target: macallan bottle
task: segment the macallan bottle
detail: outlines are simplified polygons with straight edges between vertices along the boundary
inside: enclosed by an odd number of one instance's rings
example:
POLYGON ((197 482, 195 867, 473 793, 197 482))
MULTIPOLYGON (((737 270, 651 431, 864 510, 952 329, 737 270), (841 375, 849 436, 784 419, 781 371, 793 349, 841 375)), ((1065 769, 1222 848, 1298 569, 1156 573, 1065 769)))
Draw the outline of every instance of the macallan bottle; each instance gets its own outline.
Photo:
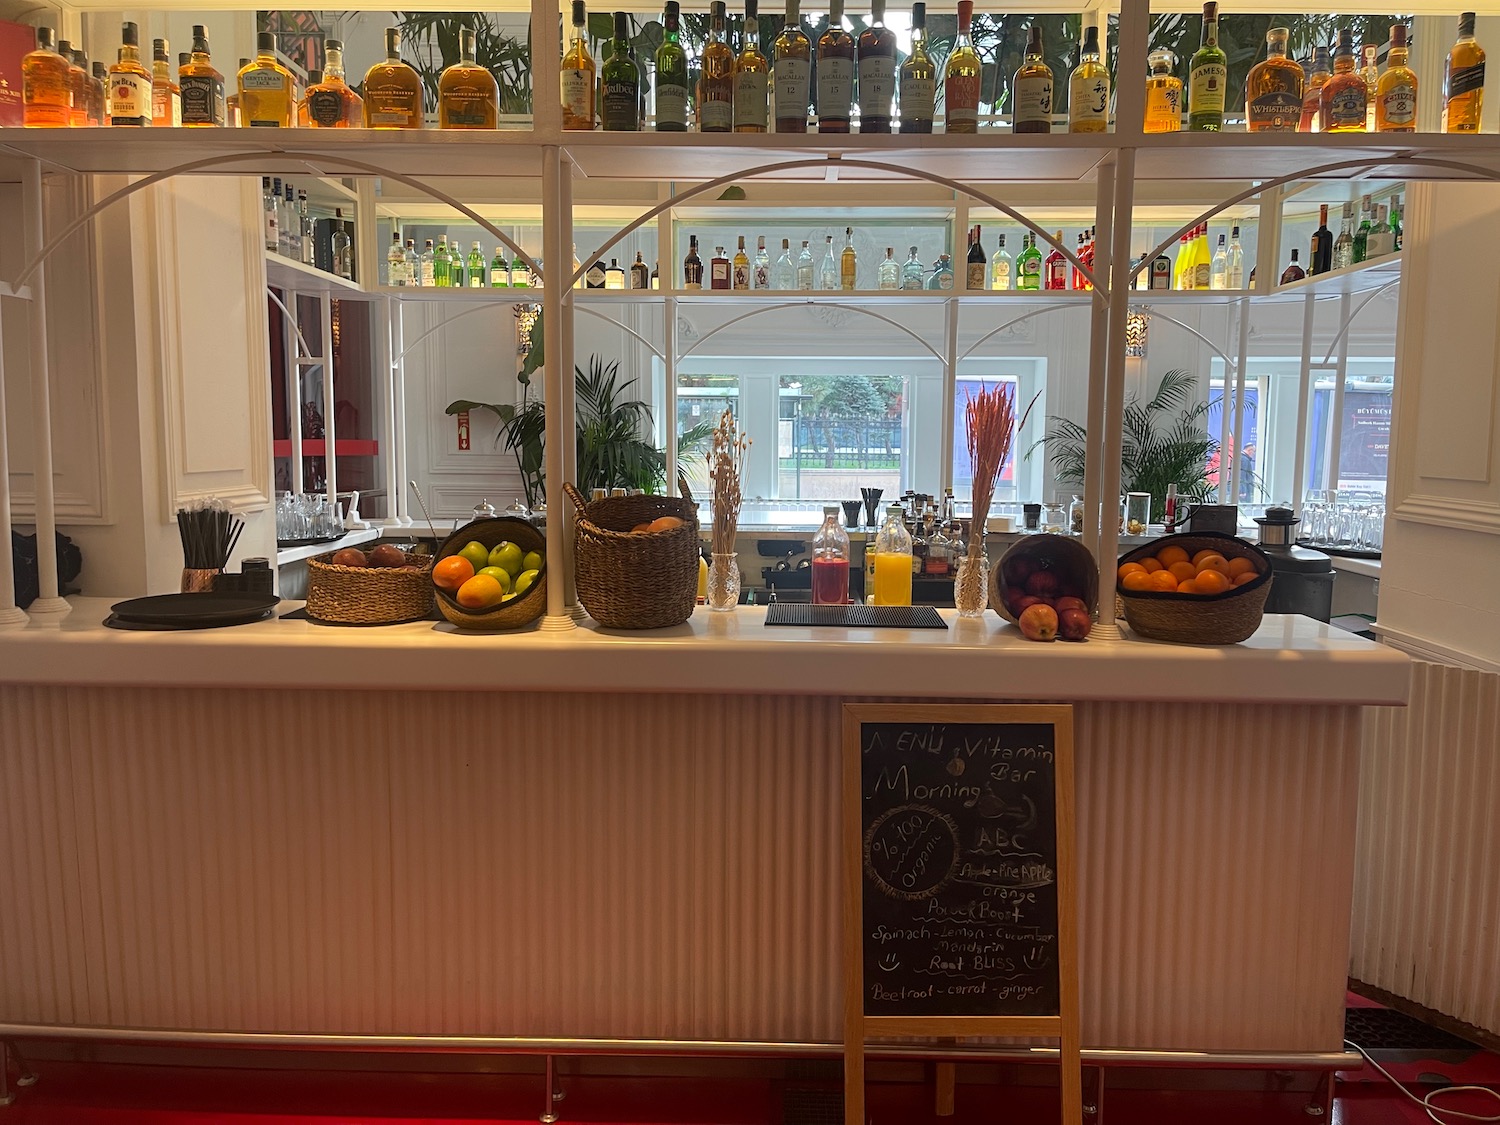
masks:
POLYGON ((1045 61, 1041 25, 1032 23, 1023 64, 1016 72, 1012 89, 1014 101, 1012 128, 1013 133, 1050 133, 1053 101, 1053 72, 1045 61))
POLYGON ((1110 88, 1109 73, 1101 58, 1098 26, 1090 25, 1086 30, 1079 62, 1070 76, 1069 121, 1069 133, 1103 133, 1108 131, 1110 88))
POLYGON ((70 74, 70 63, 57 51, 53 28, 39 26, 36 30, 36 49, 26 54, 22 62, 23 125, 32 128, 64 128, 72 125, 73 107, 73 86, 70 74))
POLYGON ((238 77, 240 124, 249 127, 293 127, 295 104, 293 75, 275 58, 275 36, 268 31, 257 34, 257 57, 239 71, 238 77))
POLYGON ((907 134, 931 134, 934 125, 937 68, 927 48, 926 17, 926 3, 918 2, 913 5, 912 18, 912 50, 900 67, 899 98, 900 119, 899 132, 907 134))
POLYGON ((944 64, 944 85, 945 131, 949 133, 974 134, 978 132, 978 111, 981 91, 982 65, 973 44, 971 33, 973 0, 960 0, 958 7, 958 24, 956 38, 944 64))
POLYGON ((733 130, 734 74, 735 58, 725 38, 726 5, 723 0, 711 0, 709 38, 702 55, 698 91, 698 116, 699 130, 703 132, 729 132, 733 130))
POLYGON ((1331 76, 1330 72, 1329 51, 1327 47, 1319 46, 1315 48, 1313 59, 1304 89, 1303 107, 1299 121, 1298 132, 1323 132, 1322 89, 1331 76))
POLYGON ((1367 92, 1364 78, 1355 68, 1356 61, 1351 30, 1346 28, 1340 32, 1333 74, 1322 87, 1322 131, 1331 133, 1352 132, 1364 132, 1366 126, 1367 92))
POLYGON ((71 96, 71 105, 68 123, 70 127, 80 127, 88 125, 87 112, 89 85, 89 78, 86 67, 86 62, 81 53, 73 49, 72 44, 66 40, 60 40, 57 47, 58 53, 68 65, 67 71, 71 96))
POLYGON ((843 0, 832 0, 828 28, 819 39, 817 47, 817 100, 818 132, 849 133, 854 87, 856 41, 843 27, 843 0))
POLYGON ((223 127, 227 123, 224 77, 213 67, 205 25, 194 25, 192 50, 186 63, 179 67, 179 83, 182 99, 182 124, 187 127, 223 127))
POLYGON ((891 133, 892 117, 896 77, 896 41, 894 33, 884 23, 885 0, 871 0, 871 24, 859 35, 857 49, 858 95, 861 133, 891 133))
POLYGON ((1475 40, 1475 12, 1465 12, 1460 15, 1458 37, 1450 51, 1446 62, 1443 95, 1443 131, 1447 133, 1476 133, 1480 130, 1485 68, 1485 53, 1475 40))
POLYGON ((1148 57, 1150 72, 1146 81, 1146 96, 1144 133, 1180 132, 1182 126, 1183 82, 1172 73, 1177 60, 1168 48, 1157 48, 1148 57))
POLYGON ((1408 64, 1409 52, 1406 25, 1398 23, 1391 26, 1386 70, 1377 81, 1375 105, 1375 127, 1378 132, 1413 132, 1415 127, 1417 96, 1417 77, 1408 64))
POLYGON ((167 39, 153 39, 152 123, 154 127, 175 127, 181 125, 181 111, 180 88, 173 78, 167 39))
POLYGON ((657 131, 687 131, 689 116, 689 85, 687 55, 680 42, 680 14, 678 0, 666 0, 664 8, 663 39, 655 54, 655 127, 657 131))
POLYGON ((1286 50, 1289 33, 1287 28, 1277 27, 1266 32, 1267 57, 1251 69, 1247 81, 1247 119, 1249 132, 1297 132, 1303 103, 1304 74, 1300 65, 1286 56, 1286 50))
POLYGON ((109 68, 108 100, 109 108, 109 123, 114 126, 151 126, 152 75, 140 62, 138 28, 134 22, 125 22, 122 28, 122 40, 116 63, 109 68))
POLYGON ((757 0, 745 0, 746 7, 742 48, 734 63, 733 119, 735 132, 763 133, 767 131, 769 122, 769 87, 770 65, 760 48, 760 38, 757 0))
POLYGON ((364 123, 367 128, 390 129, 419 129, 423 127, 423 97, 421 81, 416 71, 400 59, 400 29, 388 27, 385 31, 386 58, 368 69, 364 82, 364 123))
POLYGON ((1200 49, 1193 55, 1190 66, 1188 127, 1190 131, 1222 131, 1223 125, 1227 79, 1227 56, 1218 43, 1218 4, 1213 0, 1204 4, 1200 49))
POLYGON ((363 126, 363 99, 347 85, 342 41, 330 39, 324 43, 325 65, 321 82, 310 84, 306 94, 308 125, 314 128, 358 128, 363 126))
POLYGON ((772 48, 772 79, 775 131, 779 133, 806 133, 811 69, 811 44, 801 25, 798 0, 786 0, 785 26, 775 39, 772 48))
POLYGON ((571 7, 572 34, 568 48, 561 61, 561 93, 564 130, 593 131, 595 123, 596 65, 587 43, 586 25, 587 19, 585 0, 573 0, 571 7))
POLYGON ((475 34, 470 28, 460 28, 460 61, 444 70, 439 80, 439 127, 445 129, 493 129, 497 127, 499 94, 498 85, 491 71, 477 64, 475 56, 475 34))

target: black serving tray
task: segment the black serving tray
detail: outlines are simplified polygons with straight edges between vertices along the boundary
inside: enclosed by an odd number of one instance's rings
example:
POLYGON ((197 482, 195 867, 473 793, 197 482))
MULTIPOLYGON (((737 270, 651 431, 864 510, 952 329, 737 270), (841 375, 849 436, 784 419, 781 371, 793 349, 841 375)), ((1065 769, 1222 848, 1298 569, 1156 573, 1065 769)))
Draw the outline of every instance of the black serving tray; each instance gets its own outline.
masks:
POLYGON ((932 606, 918 606, 816 605, 778 602, 768 605, 765 626, 794 626, 923 629, 946 629, 947 625, 932 606))
POLYGON ((280 603, 275 594, 213 592, 167 594, 128 600, 111 606, 113 621, 135 625, 185 629, 214 627, 246 623, 262 619, 280 603))

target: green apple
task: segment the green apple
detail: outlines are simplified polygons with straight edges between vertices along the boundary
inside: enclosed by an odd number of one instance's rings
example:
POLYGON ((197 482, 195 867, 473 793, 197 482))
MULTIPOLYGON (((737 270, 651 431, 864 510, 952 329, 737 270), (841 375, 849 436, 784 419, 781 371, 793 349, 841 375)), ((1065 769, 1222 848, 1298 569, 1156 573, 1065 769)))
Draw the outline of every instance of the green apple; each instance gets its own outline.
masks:
POLYGON ((512 584, 512 575, 502 567, 492 566, 485 566, 475 573, 494 577, 504 591, 510 591, 512 584))
POLYGON ((523 594, 533 586, 538 576, 539 571, 534 569, 524 571, 515 579, 514 590, 515 594, 523 594))
POLYGON ((509 542, 502 542, 489 552, 486 561, 487 565, 503 568, 513 577, 521 573, 523 569, 523 553, 519 545, 509 542))
POLYGON ((523 561, 523 570, 528 571, 540 571, 544 564, 544 557, 540 552, 532 551, 526 554, 523 561))
POLYGON ((469 561, 476 572, 490 563, 490 551, 481 543, 477 541, 469 541, 457 554, 469 561))

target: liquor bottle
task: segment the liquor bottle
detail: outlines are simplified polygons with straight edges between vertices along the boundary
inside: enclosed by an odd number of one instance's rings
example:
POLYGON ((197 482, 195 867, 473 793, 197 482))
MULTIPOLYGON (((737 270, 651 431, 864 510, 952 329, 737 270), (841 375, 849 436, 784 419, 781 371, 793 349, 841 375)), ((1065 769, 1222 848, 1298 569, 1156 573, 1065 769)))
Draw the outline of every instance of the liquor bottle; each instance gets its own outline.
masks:
POLYGON ((1320 206, 1320 224, 1313 234, 1311 239, 1308 272, 1313 275, 1325 273, 1331 268, 1333 244, 1333 238, 1327 224, 1329 206, 1325 204, 1320 206))
POLYGON ((1341 229, 1334 243, 1332 255, 1332 269, 1344 269, 1353 263, 1353 210, 1352 203, 1346 202, 1343 206, 1341 229))
POLYGON ((116 63, 109 68, 108 92, 109 122, 111 126, 150 126, 151 119, 152 76, 140 62, 137 24, 127 21, 122 27, 122 40, 116 63))
POLYGON ((688 126, 689 85, 687 57, 680 40, 680 12, 677 0, 665 0, 663 23, 663 39, 655 53, 654 95, 655 99, 655 127, 657 131, 686 131, 688 126))
POLYGON ((601 290, 606 287, 607 271, 602 258, 592 263, 583 275, 583 287, 590 290, 601 290))
POLYGON ((1152 290, 1169 290, 1173 288, 1173 264, 1166 254, 1162 252, 1151 263, 1149 271, 1150 275, 1148 288, 1152 290))
POLYGON ((178 127, 181 122, 181 104, 180 87, 173 78, 167 39, 153 39, 152 85, 152 127, 178 127))
POLYGON ((789 240, 784 238, 782 242, 782 254, 777 258, 771 273, 770 288, 779 291, 790 291, 797 287, 797 268, 791 256, 789 246, 789 240))
POLYGON ((1244 263, 1244 254, 1240 239, 1240 229, 1237 225, 1232 227, 1228 253, 1227 288, 1233 290, 1241 290, 1245 287, 1243 267, 1244 263))
POLYGON ((945 131, 949 133, 974 134, 978 132, 978 116, 982 79, 982 65, 971 37, 973 0, 958 0, 958 24, 956 38, 944 64, 945 131))
POLYGON ((815 276, 814 265, 807 240, 802 240, 799 256, 796 263, 796 288, 800 291, 809 291, 813 289, 815 276))
POLYGON ((613 36, 609 53, 604 59, 601 69, 600 117, 603 131, 640 131, 640 72, 629 48, 629 17, 627 13, 616 11, 613 18, 613 36))
POLYGON ((88 123, 92 126, 103 126, 109 124, 108 105, 108 71, 102 62, 93 61, 90 70, 88 112, 88 123))
POLYGON ((846 227, 846 240, 841 251, 839 268, 840 288, 845 291, 852 291, 856 289, 857 283, 857 253, 852 242, 852 227, 846 227))
POLYGON ((684 290, 701 290, 703 286, 703 266, 698 251, 698 240, 696 235, 690 235, 689 250, 683 261, 684 290))
MULTIPOLYGON (((68 118, 69 127, 85 127, 89 124, 88 117, 89 76, 86 67, 86 58, 66 40, 59 40, 56 51, 67 64, 67 73, 71 102, 68 118)), ((23 72, 23 126, 24 122, 24 76, 23 72)))
POLYGON ((423 284, 421 262, 420 257, 416 250, 414 240, 406 239, 404 252, 405 266, 404 274, 407 286, 419 286, 423 284))
POLYGON ((305 99, 308 126, 314 128, 357 128, 363 125, 363 99, 348 86, 345 73, 342 41, 330 39, 324 43, 325 64, 321 80, 308 86, 305 99))
POLYGON ((873 546, 874 558, 872 591, 872 602, 876 605, 912 605, 913 543, 902 516, 902 508, 898 503, 888 506, 886 518, 875 539, 873 546))
POLYGON ((991 270, 990 289, 1000 291, 1008 291, 1013 287, 1013 259, 1006 250, 1006 235, 1002 233, 997 237, 997 250, 991 262, 991 270))
MULTIPOLYGON (((71 126, 73 111, 73 86, 69 70, 69 62, 57 51, 54 29, 40 26, 36 30, 36 48, 22 58, 22 78, 23 126, 34 128, 64 128, 71 126)), ((133 30, 134 24, 125 25, 133 30)), ((135 125, 143 122, 128 122, 135 125)))
POLYGON ((1284 285, 1304 278, 1306 274, 1298 260, 1299 251, 1295 247, 1291 251, 1291 261, 1281 274, 1280 283, 1284 285))
POLYGON ((584 288, 586 283, 585 274, 577 252, 576 241, 570 245, 570 276, 572 280, 572 288, 577 289, 584 288))
POLYGON ((459 288, 469 287, 471 270, 462 250, 459 240, 455 238, 450 245, 450 287, 459 288))
POLYGON ((1266 32, 1267 57, 1251 68, 1247 81, 1247 123, 1250 132, 1297 132, 1301 116, 1305 81, 1302 67, 1286 55, 1289 30, 1283 27, 1273 27, 1266 32))
POLYGON ((423 127, 423 98, 421 80, 416 71, 400 59, 400 29, 387 27, 385 31, 386 58, 368 69, 364 82, 364 103, 363 110, 365 127, 386 129, 401 128, 418 129, 423 127))
POLYGON ((530 288, 532 279, 530 269, 518 250, 512 257, 509 276, 510 288, 530 288))
POLYGON ((479 240, 473 240, 467 263, 466 278, 466 285, 470 288, 483 288, 486 284, 486 264, 479 240))
POLYGON ((930 525, 926 521, 924 513, 919 513, 913 521, 909 531, 912 541, 911 566, 913 578, 925 574, 930 545, 929 540, 930 525))
POLYGON ((1195 280, 1194 289, 1207 290, 1211 288, 1212 256, 1208 240, 1208 223, 1200 223, 1194 242, 1194 258, 1195 280))
POLYGON ((1027 291, 1040 291, 1042 287, 1042 256, 1035 244, 1036 234, 1023 235, 1023 248, 1017 260, 1019 273, 1017 289, 1027 291))
POLYGON ((1165 534, 1173 534, 1177 531, 1178 517, 1178 485, 1170 482, 1167 486, 1166 494, 1164 498, 1164 522, 1163 529, 1165 534))
POLYGON ((1078 64, 1070 75, 1069 133, 1104 133, 1108 131, 1110 84, 1109 71, 1101 59, 1098 26, 1090 25, 1086 30, 1078 64))
POLYGON ((826 291, 836 290, 840 287, 839 276, 839 266, 832 247, 832 236, 828 234, 825 238, 825 251, 819 263, 818 276, 818 289, 826 291))
POLYGON ((1322 91, 1330 77, 1329 49, 1319 45, 1315 50, 1310 72, 1305 83, 1302 110, 1299 120, 1298 131, 1315 133, 1323 131, 1322 91))
POLYGON ((294 79, 291 72, 277 61, 275 53, 275 35, 269 31, 257 34, 257 56, 238 72, 239 115, 242 126, 292 128, 295 105, 294 79))
POLYGON ((420 267, 419 282, 420 286, 429 288, 437 285, 437 266, 433 240, 427 238, 420 260, 420 267))
POLYGON ((343 220, 341 208, 336 208, 331 239, 331 245, 334 273, 338 276, 347 280, 354 280, 352 239, 343 220))
POLYGON ((1053 73, 1045 62, 1041 26, 1033 22, 1030 29, 1023 65, 1015 73, 1012 90, 1014 108, 1012 116, 1012 133, 1050 133, 1053 96, 1053 73))
POLYGON ((439 129, 493 129, 497 127, 499 95, 498 84, 492 73, 477 63, 475 53, 475 34, 470 28, 459 28, 460 60, 443 71, 439 79, 438 99, 439 129))
POLYGON ((611 258, 609 266, 605 271, 604 286, 605 290, 624 290, 626 286, 626 270, 620 266, 616 258, 611 258))
POLYGON ((701 58, 698 92, 698 123, 701 132, 730 132, 733 128, 734 68, 735 60, 734 55, 725 38, 725 3, 721 0, 713 0, 710 6, 710 20, 709 39, 701 58))
POLYGON ((502 247, 497 246, 491 259, 489 269, 489 284, 491 288, 509 287, 509 266, 502 247))
POLYGON ((1195 277, 1191 269, 1191 261, 1190 234, 1184 233, 1179 239, 1179 244, 1173 268, 1172 290, 1183 290, 1192 288, 1195 277))
POLYGON ((965 288, 969 290, 982 291, 986 288, 986 276, 988 272, 988 257, 982 246, 982 230, 980 225, 976 224, 971 232, 966 265, 966 279, 965 288))
POLYGON ((854 88, 855 40, 843 27, 844 0, 832 0, 828 25, 817 44, 817 100, 818 132, 850 133, 850 115, 854 88))
POLYGON ((630 266, 629 281, 629 289, 634 290, 646 290, 650 288, 649 279, 650 272, 643 262, 642 255, 638 250, 635 262, 630 266))
POLYGON ((849 600, 849 569, 850 543, 848 535, 840 523, 840 507, 836 504, 823 507, 824 521, 813 540, 811 571, 811 602, 816 605, 845 605, 849 600))
POLYGON ((871 23, 860 35, 857 43, 858 74, 857 93, 860 111, 860 133, 890 133, 892 129, 892 103, 895 89, 896 45, 895 35, 884 23, 885 0, 871 0, 871 23))
POLYGON ((1357 264, 1366 260, 1369 255, 1369 238, 1372 228, 1372 208, 1370 195, 1362 196, 1358 225, 1353 234, 1350 264, 1357 264))
POLYGON ((1477 133, 1480 129, 1484 82, 1485 54, 1475 40, 1475 12, 1465 12, 1460 15, 1457 38, 1446 60, 1443 93, 1443 118, 1442 131, 1446 133, 1477 133))
POLYGON ((925 23, 925 2, 913 3, 912 16, 912 50, 900 67, 899 90, 900 134, 929 134, 933 132, 937 68, 927 48, 927 37, 925 23))
POLYGON ((1176 63, 1174 53, 1166 48, 1158 48, 1148 55, 1150 70, 1146 83, 1145 133, 1177 132, 1181 130, 1183 82, 1173 73, 1176 63))
POLYGON ((742 45, 734 65, 734 100, 733 109, 734 131, 745 133, 763 133, 767 131, 769 120, 769 62, 760 49, 760 29, 758 13, 758 0, 745 0, 746 10, 742 45))
POLYGON ((404 287, 408 284, 405 274, 405 258, 399 229, 392 231, 392 242, 387 254, 387 274, 386 285, 393 287, 404 287))
MULTIPOLYGON (((237 81, 231 84, 226 81, 226 96, 225 100, 226 120, 226 127, 238 128, 243 125, 239 107, 239 94, 237 81)), ((250 59, 241 57, 238 61, 235 74, 250 64, 250 59)))
POLYGON ((451 259, 445 234, 439 238, 434 257, 433 286, 445 288, 452 286, 451 269, 451 259))
POLYGON ((1045 261, 1045 289, 1050 290, 1067 290, 1068 266, 1068 259, 1061 248, 1064 233, 1060 230, 1056 232, 1055 240, 1059 245, 1048 254, 1045 261))
POLYGON ((759 236, 756 251, 751 268, 752 287, 756 290, 766 290, 770 288, 770 259, 766 248, 764 236, 759 236))
POLYGON ((280 251, 282 255, 295 260, 300 259, 300 223, 297 211, 293 186, 289 180, 284 185, 285 194, 281 202, 280 223, 281 242, 280 251))
POLYGON ((900 267, 893 257, 893 248, 888 246, 885 257, 880 263, 878 269, 878 288, 882 290, 896 290, 900 288, 900 267))
POLYGON ((811 71, 811 44, 800 23, 798 0, 786 0, 785 25, 773 42, 773 81, 775 109, 775 131, 779 133, 806 133, 811 71))
MULTIPOLYGON (((294 117, 295 127, 302 128, 310 127, 308 112, 308 103, 305 90, 303 96, 297 99, 294 117)), ((313 68, 308 71, 306 88, 322 83, 324 75, 321 69, 313 68)))
POLYGON ((1417 97, 1417 81, 1415 73, 1408 65, 1409 51, 1406 25, 1398 23, 1391 26, 1386 71, 1378 77, 1374 102, 1375 112, 1375 130, 1381 132, 1414 132, 1417 97))
POLYGON ((918 256, 918 247, 914 245, 909 248, 909 257, 903 264, 901 274, 901 289, 905 291, 914 290, 921 290, 925 288, 925 270, 918 256))
POLYGON ((660 290, 660 284, 658 268, 659 263, 654 262, 650 272, 649 283, 650 290, 655 291, 660 290))
MULTIPOLYGON (((1079 266, 1075 264, 1069 266, 1069 287, 1075 291, 1084 289, 1082 273, 1079 266)), ((1084 233, 1080 232, 1076 239, 1075 256, 1081 263, 1085 254, 1086 238, 1084 233)))
POLYGON ((565 130, 593 131, 595 123, 596 64, 588 46, 586 29, 587 17, 585 0, 572 0, 571 11, 572 32, 568 48, 561 60, 561 93, 563 124, 565 130))
POLYGON ((1376 111, 1379 73, 1378 66, 1378 45, 1366 43, 1361 48, 1362 65, 1360 71, 1366 86, 1366 121, 1365 132, 1377 132, 1376 119, 1376 111))
POLYGON ((1390 229, 1393 235, 1393 250, 1401 250, 1404 244, 1404 239, 1402 227, 1402 201, 1400 196, 1395 196, 1392 202, 1390 216, 1390 229))
POLYGON ((1188 127, 1190 131, 1222 131, 1225 105, 1225 89, 1227 82, 1227 57, 1218 44, 1218 4, 1213 0, 1204 4, 1200 47, 1192 58, 1190 67, 1188 127))
POLYGON ((1389 217, 1386 205, 1377 205, 1367 240, 1366 259, 1373 259, 1394 252, 1394 237, 1389 226, 1389 217))
POLYGON ((750 260, 745 248, 744 235, 739 235, 736 252, 732 260, 731 281, 731 289, 739 291, 748 291, 750 287, 750 260))
POLYGON ((710 261, 710 288, 714 290, 729 290, 731 286, 731 277, 730 260, 722 246, 716 246, 714 255, 710 261))
POLYGON ((309 207, 305 190, 298 192, 298 248, 300 261, 304 264, 310 265, 314 264, 315 250, 314 223, 309 207))
POLYGON ((1334 72, 1322 88, 1322 124, 1324 133, 1361 132, 1365 130, 1367 97, 1364 79, 1355 69, 1355 58, 1351 30, 1346 28, 1340 32, 1334 63, 1334 72))
POLYGON ((1210 290, 1224 290, 1228 288, 1228 279, 1229 257, 1225 235, 1221 233, 1218 237, 1217 247, 1212 257, 1210 275, 1210 290))
POLYGON ((226 123, 225 88, 223 77, 212 64, 208 39, 205 25, 194 25, 192 49, 186 64, 179 67, 178 78, 181 95, 181 123, 187 127, 223 127, 226 123))

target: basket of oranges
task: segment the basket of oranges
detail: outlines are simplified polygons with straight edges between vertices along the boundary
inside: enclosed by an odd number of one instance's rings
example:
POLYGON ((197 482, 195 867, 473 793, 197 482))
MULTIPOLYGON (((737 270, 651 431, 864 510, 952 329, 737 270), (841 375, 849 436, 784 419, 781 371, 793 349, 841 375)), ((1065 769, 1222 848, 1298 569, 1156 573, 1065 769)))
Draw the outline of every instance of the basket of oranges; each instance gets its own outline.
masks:
POLYGON ((512 516, 478 519, 453 532, 440 546, 431 572, 438 607, 447 620, 461 629, 492 631, 520 628, 543 615, 547 602, 546 544, 544 535, 529 522, 512 516))
POLYGON ((1207 532, 1169 536, 1138 547, 1121 556, 1116 586, 1130 630, 1149 639, 1195 644, 1233 644, 1246 640, 1259 627, 1272 579, 1270 562, 1263 552, 1245 540, 1227 534, 1207 532))

